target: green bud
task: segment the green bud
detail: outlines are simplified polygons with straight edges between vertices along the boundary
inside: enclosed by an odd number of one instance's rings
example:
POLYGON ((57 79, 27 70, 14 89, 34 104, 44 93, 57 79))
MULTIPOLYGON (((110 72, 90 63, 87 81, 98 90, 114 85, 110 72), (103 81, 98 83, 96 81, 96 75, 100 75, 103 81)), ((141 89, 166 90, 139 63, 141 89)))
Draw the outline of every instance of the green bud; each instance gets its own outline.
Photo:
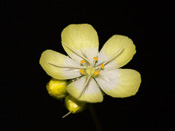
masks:
POLYGON ((67 81, 63 80, 57 80, 52 78, 48 83, 46 86, 47 90, 49 95, 57 99, 61 99, 67 96, 66 85, 67 87, 67 81))

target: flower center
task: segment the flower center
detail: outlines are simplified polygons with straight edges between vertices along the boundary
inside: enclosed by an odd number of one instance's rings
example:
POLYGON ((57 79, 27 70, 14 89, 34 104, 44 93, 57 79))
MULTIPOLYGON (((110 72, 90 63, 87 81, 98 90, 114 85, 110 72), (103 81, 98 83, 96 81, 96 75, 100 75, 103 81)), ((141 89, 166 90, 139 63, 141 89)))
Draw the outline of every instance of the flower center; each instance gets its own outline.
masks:
POLYGON ((80 63, 82 65, 87 67, 84 69, 80 69, 80 73, 83 75, 93 76, 91 77, 97 76, 100 72, 101 68, 103 71, 104 67, 104 64, 99 65, 101 66, 95 67, 95 63, 98 61, 98 57, 94 57, 93 60, 94 58, 94 62, 93 66, 89 67, 88 67, 85 65, 86 61, 85 60, 81 60, 80 63))
POLYGON ((92 76, 93 75, 95 71, 94 68, 91 67, 86 69, 86 74, 92 76))

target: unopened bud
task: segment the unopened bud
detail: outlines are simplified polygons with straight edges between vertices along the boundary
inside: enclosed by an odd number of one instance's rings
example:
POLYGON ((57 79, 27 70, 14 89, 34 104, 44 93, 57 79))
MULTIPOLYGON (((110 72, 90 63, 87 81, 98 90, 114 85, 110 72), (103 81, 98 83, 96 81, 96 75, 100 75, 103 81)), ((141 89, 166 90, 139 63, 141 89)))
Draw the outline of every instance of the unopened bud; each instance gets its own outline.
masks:
POLYGON ((69 97, 68 95, 65 99, 65 104, 68 110, 72 113, 77 113, 81 111, 85 108, 85 102, 79 101, 74 98, 73 97, 69 95, 69 97))
POLYGON ((66 97, 67 93, 66 89, 67 83, 67 81, 63 80, 61 80, 51 79, 46 86, 48 92, 50 96, 51 96, 57 99, 61 99, 65 97, 66 97))

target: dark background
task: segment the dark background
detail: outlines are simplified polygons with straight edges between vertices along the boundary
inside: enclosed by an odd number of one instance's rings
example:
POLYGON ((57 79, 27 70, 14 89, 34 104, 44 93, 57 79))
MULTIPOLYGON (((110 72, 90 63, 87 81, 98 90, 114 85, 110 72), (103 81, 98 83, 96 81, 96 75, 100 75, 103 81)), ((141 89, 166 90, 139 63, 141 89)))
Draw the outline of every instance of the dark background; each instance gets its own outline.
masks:
POLYGON ((173 52, 169 51, 174 47, 172 37, 173 26, 174 21, 173 4, 167 1, 160 3, 151 3, 142 1, 134 2, 120 1, 94 2, 86 1, 76 2, 52 0, 28 1, 11 1, 1 1, 1 41, 1 80, 1 115, 0 113, 2 131, 36 130, 49 131, 73 131, 84 130, 82 131, 96 130, 92 119, 87 109, 81 113, 75 115, 71 115, 64 119, 60 118, 68 112, 64 105, 64 101, 58 101, 50 97, 47 93, 45 86, 50 78, 42 69, 39 64, 39 59, 42 52, 47 49, 52 49, 62 53, 66 54, 61 45, 61 40, 60 36, 61 32, 67 25, 75 23, 89 23, 95 28, 99 35, 100 47, 114 34, 120 34, 128 36, 133 40, 136 46, 137 52, 132 61, 122 68, 129 68, 134 69, 140 72, 142 76, 142 82, 138 94, 132 97, 123 99, 115 99, 106 95, 104 101, 98 104, 94 104, 97 115, 104 131, 132 131, 155 130, 163 129, 169 131, 174 129, 174 117, 173 96, 175 90, 171 84, 165 83, 164 78, 171 77, 163 74, 172 71, 173 64, 171 59, 173 52))

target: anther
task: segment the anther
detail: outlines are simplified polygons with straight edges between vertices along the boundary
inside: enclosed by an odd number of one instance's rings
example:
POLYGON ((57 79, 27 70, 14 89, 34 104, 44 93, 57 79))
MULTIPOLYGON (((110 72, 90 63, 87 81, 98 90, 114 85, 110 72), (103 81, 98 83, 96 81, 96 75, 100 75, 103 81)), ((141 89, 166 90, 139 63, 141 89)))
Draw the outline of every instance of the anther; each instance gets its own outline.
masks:
POLYGON ((104 64, 101 64, 101 69, 104 69, 104 64))
POLYGON ((85 60, 81 60, 80 63, 80 64, 85 63, 85 60))
POLYGON ((82 69, 80 69, 80 73, 83 75, 84 74, 84 70, 82 69))
POLYGON ((94 74, 96 77, 99 73, 99 71, 95 71, 94 74))
POLYGON ((97 61, 98 61, 98 57, 94 57, 93 59, 97 61))

